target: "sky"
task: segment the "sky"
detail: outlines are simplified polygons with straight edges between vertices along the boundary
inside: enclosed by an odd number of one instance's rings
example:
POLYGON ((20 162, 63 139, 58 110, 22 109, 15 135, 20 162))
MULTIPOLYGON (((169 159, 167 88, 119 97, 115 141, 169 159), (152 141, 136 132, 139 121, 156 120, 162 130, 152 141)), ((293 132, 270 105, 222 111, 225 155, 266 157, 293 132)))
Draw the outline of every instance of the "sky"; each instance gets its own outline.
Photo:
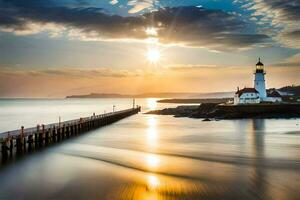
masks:
POLYGON ((0 0, 0 97, 48 97, 53 98, 76 94, 101 93, 135 94, 153 92, 196 92, 200 93, 234 91, 238 87, 253 87, 253 71, 259 56, 265 65, 267 86, 269 88, 300 84, 300 29, 299 25, 300 15, 300 0, 153 0, 0 0))

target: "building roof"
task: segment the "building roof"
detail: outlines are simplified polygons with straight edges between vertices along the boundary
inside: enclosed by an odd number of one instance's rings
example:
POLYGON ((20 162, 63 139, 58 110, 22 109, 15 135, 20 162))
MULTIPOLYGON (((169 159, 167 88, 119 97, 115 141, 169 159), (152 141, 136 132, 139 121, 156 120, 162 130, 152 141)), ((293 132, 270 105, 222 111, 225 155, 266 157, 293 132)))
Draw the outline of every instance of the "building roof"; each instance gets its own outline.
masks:
POLYGON ((275 90, 273 91, 269 94, 268 93, 268 97, 282 97, 278 91, 275 90))
POLYGON ((238 94, 239 98, 243 93, 260 93, 254 88, 244 88, 242 89, 237 91, 235 94, 238 94))

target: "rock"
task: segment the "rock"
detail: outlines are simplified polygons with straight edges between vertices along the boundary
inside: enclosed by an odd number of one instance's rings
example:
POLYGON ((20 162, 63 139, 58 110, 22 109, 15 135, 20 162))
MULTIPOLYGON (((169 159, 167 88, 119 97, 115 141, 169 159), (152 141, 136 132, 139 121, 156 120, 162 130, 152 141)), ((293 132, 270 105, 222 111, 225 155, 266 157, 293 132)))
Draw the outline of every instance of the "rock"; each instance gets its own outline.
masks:
POLYGON ((177 117, 188 117, 189 115, 197 110, 199 106, 179 106, 175 108, 167 108, 160 110, 155 110, 144 113, 146 114, 150 114, 165 115, 173 115, 177 117))
POLYGON ((253 118, 300 118, 300 104, 291 103, 281 104, 260 104, 238 105, 231 105, 211 103, 204 103, 199 106, 179 106, 175 108, 168 108, 161 110, 157 110, 148 112, 147 114, 172 115, 178 117, 202 118, 207 119, 230 119, 253 118))
POLYGON ((206 118, 201 121, 212 121, 208 118, 206 118))

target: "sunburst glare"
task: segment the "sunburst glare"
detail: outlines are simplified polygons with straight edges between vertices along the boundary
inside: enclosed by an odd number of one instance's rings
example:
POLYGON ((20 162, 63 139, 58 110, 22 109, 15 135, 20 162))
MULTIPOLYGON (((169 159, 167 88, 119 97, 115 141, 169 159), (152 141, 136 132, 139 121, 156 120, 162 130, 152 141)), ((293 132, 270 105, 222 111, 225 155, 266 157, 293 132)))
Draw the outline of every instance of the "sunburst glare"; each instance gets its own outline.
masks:
POLYGON ((157 30, 153 27, 148 27, 145 31, 147 35, 152 36, 156 36, 157 34, 157 30))
POLYGON ((161 55, 160 51, 156 48, 150 48, 149 50, 148 48, 147 57, 147 58, 149 61, 150 62, 155 64, 158 63, 161 57, 161 55))

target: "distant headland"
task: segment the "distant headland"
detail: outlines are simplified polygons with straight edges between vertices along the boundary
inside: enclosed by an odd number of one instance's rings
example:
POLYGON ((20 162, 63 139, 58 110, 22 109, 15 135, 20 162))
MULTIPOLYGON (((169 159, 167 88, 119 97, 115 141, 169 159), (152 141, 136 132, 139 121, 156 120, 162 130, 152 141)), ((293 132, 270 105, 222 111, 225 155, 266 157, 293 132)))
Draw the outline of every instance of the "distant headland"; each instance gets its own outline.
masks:
MULTIPOLYGON (((168 99, 164 99, 157 101, 163 103, 207 103, 207 101, 213 103, 221 103, 231 99, 235 92, 233 90, 228 92, 223 92, 201 93, 185 93, 175 92, 153 93, 130 94, 107 93, 97 93, 83 94, 66 96, 66 98, 170 98, 168 99)), ((288 97, 299 98, 300 100, 300 86, 286 86, 275 90, 281 91, 284 94, 291 95, 288 97)), ((275 89, 271 88, 266 91, 268 92, 275 89)))
POLYGON ((189 93, 169 92, 165 92, 163 93, 152 93, 132 94, 127 94, 107 93, 95 93, 80 95, 73 95, 65 97, 67 98, 189 98, 193 99, 202 98, 226 98, 230 97, 235 93, 233 92, 223 92, 203 93, 189 93))

